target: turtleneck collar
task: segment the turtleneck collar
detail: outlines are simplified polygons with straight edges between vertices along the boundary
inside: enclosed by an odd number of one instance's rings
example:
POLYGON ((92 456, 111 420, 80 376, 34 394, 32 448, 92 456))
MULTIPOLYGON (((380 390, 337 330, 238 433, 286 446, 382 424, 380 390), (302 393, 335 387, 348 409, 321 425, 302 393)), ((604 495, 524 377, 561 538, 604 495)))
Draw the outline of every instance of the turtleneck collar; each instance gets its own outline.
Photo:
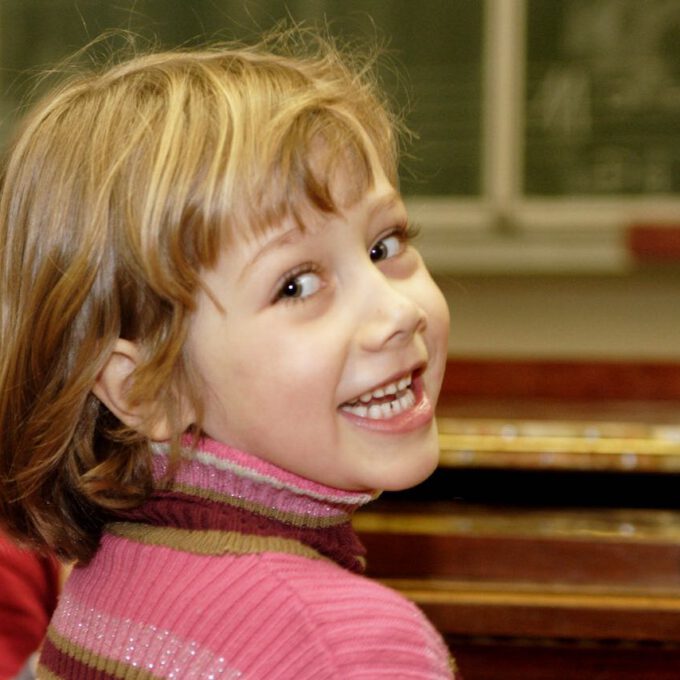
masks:
MULTIPOLYGON (((376 494, 336 489, 308 480, 249 454, 204 437, 194 450, 184 448, 184 459, 169 487, 161 485, 141 507, 119 514, 119 521, 106 527, 108 532, 146 543, 161 544, 181 550, 203 554, 246 554, 270 552, 285 552, 315 558, 328 558, 353 571, 362 571, 364 550, 350 526, 353 511, 374 498, 376 494)), ((167 446, 158 445, 153 448, 155 479, 162 479, 168 465, 167 446)))

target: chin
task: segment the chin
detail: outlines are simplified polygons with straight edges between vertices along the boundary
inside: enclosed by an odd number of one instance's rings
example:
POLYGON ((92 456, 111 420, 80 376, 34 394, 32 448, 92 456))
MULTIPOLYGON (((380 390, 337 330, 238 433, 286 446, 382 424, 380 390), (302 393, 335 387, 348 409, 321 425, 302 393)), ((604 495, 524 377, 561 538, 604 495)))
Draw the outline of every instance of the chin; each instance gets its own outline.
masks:
POLYGON ((378 487, 384 491, 399 491, 407 489, 417 485, 426 480, 436 469, 439 463, 439 447, 436 445, 426 452, 421 452, 406 464, 402 462, 397 469, 387 471, 383 477, 382 484, 378 487))

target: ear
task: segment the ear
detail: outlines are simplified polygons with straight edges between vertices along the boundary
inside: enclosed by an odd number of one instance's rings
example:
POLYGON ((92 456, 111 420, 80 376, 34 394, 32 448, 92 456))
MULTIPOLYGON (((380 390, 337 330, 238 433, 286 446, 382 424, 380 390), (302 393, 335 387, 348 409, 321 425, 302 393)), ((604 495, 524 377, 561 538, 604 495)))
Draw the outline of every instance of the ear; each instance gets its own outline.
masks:
MULTIPOLYGON (((161 413, 155 402, 129 402, 129 391, 131 375, 140 362, 140 353, 138 347, 132 342, 119 338, 116 342, 112 353, 97 378, 92 391, 118 419, 130 428, 145 435, 154 441, 164 441, 169 439, 176 430, 176 423, 172 426, 167 415, 161 413)), ((187 409, 182 415, 182 431, 186 430, 193 421, 193 412, 187 409)))

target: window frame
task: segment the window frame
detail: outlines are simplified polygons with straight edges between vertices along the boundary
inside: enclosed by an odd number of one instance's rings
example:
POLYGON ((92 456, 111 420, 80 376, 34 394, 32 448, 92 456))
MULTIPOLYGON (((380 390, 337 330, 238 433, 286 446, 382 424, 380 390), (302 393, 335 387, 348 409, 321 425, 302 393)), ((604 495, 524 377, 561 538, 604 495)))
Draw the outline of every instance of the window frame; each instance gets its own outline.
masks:
POLYGON ((680 211, 680 199, 672 195, 634 196, 617 195, 536 197, 525 196, 523 188, 525 119, 527 0, 485 0, 484 9, 482 159, 481 196, 475 197, 407 196, 407 204, 414 220, 424 227, 419 248, 434 273, 492 274, 626 274, 635 269, 636 263, 628 247, 627 233, 631 226, 639 223, 678 227, 680 211))

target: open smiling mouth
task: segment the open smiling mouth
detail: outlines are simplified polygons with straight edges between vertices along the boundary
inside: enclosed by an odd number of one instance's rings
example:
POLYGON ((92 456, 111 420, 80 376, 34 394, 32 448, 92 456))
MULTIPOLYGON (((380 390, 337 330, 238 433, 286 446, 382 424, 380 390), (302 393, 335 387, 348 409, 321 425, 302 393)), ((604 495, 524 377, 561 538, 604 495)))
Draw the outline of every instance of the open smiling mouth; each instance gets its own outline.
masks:
POLYGON ((388 420, 410 409, 416 404, 417 400, 414 382, 415 376, 411 373, 396 381, 387 384, 361 395, 353 401, 342 405, 341 410, 356 417, 374 420, 388 420))

